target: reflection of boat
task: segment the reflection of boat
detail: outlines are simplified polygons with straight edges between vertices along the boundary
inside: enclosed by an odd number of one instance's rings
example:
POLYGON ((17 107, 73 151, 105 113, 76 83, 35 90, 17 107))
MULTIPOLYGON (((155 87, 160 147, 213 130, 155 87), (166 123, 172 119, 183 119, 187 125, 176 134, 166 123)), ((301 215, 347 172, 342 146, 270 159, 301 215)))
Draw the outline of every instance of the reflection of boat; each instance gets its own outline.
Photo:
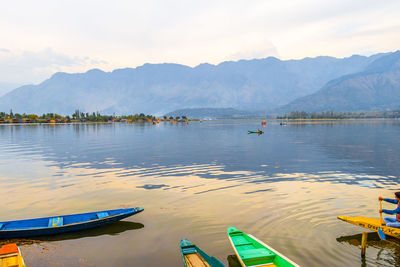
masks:
POLYGON ((2 246, 0 249, 0 266, 3 267, 25 267, 25 264, 20 251, 16 244, 9 244, 2 246))
MULTIPOLYGON (((342 243, 346 243, 357 247, 361 246, 362 236, 362 234, 354 234, 356 235, 343 236, 336 238, 337 242, 342 243)), ((369 232, 368 234, 367 241, 367 245, 370 246, 375 246, 379 244, 379 248, 387 244, 391 244, 388 242, 381 242, 381 240, 376 232, 369 232)), ((391 240, 395 240, 397 239, 393 239, 391 240)))
POLYGON ((197 246, 186 239, 182 239, 181 242, 180 247, 183 260, 185 267, 224 267, 224 266, 219 260, 214 257, 212 257, 207 254, 199 248, 197 246))
POLYGON ((230 267, 241 267, 241 265, 236 255, 230 255, 227 257, 228 265, 230 267))
MULTIPOLYGON (((378 230, 381 226, 381 222, 380 219, 371 218, 365 217, 356 217, 342 216, 338 216, 338 220, 339 219, 352 224, 368 229, 378 232, 378 230)), ((388 226, 382 225, 382 230, 384 234, 392 236, 398 238, 400 238, 400 228, 386 227, 388 226)))
POLYGON ((280 267, 282 266, 289 267, 300 266, 295 263, 287 258, 258 239, 251 235, 248 235, 237 229, 233 227, 228 227, 228 236, 240 263, 244 267, 250 266, 269 267, 280 267))
POLYGON ((88 229, 109 224, 115 222, 143 211, 143 208, 139 208, 119 209, 102 211, 78 214, 32 219, 12 221, 0 222, 0 238, 16 238, 37 236, 58 234, 63 233, 88 229))
MULTIPOLYGON (((29 239, 13 239, 13 243, 14 242, 18 244, 30 245, 34 243, 46 242, 59 241, 70 240, 107 235, 117 235, 124 232, 144 228, 144 224, 140 223, 128 221, 117 221, 117 222, 107 225, 99 227, 88 229, 84 231, 70 232, 56 235, 46 236, 40 236, 29 239)), ((5 240, 9 242, 9 239, 5 240)), ((0 245, 2 243, 0 240, 0 245)))

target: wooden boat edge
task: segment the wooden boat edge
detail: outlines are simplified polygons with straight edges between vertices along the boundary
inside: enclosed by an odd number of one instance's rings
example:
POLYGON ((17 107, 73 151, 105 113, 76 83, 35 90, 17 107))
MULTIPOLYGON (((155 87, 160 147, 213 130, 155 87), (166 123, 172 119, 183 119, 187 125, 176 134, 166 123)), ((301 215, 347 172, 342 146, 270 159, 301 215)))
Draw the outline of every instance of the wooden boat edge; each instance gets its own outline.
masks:
POLYGON ((232 247, 238 260, 242 267, 246 267, 246 266, 238 253, 238 252, 235 245, 234 244, 231 237, 229 233, 228 232, 228 237, 232 247))
POLYGON ((293 261, 289 259, 285 256, 279 252, 263 242, 252 235, 250 234, 246 234, 264 246, 268 249, 275 253, 275 254, 280 256, 282 258, 287 261, 295 267, 300 267, 300 265, 299 265, 293 261))
MULTIPOLYGON (((380 227, 380 225, 376 225, 378 224, 372 222, 362 221, 362 219, 369 220, 371 219, 379 221, 379 219, 375 218, 356 216, 337 216, 338 219, 351 224, 367 229, 377 232, 380 227)), ((385 234, 396 238, 400 239, 400 228, 396 228, 384 226, 382 226, 382 229, 385 234)))
POLYGON ((210 255, 204 251, 194 243, 190 241, 186 238, 185 238, 181 240, 180 246, 180 250, 181 254, 185 267, 187 267, 187 264, 185 259, 185 255, 189 255, 191 253, 184 254, 183 249, 184 248, 190 246, 188 245, 182 247, 182 243, 184 239, 185 240, 189 242, 191 246, 193 246, 198 254, 211 266, 216 266, 225 267, 225 265, 217 258, 212 255, 210 255), (204 255, 208 257, 209 259, 208 261, 204 256, 204 255), (209 262, 209 260, 213 260, 215 262, 209 262))
MULTIPOLYGON (((56 217, 60 217, 71 216, 71 215, 75 216, 88 214, 95 213, 112 211, 117 210, 122 210, 137 209, 137 213, 138 213, 144 210, 142 207, 132 207, 134 208, 129 208, 113 209, 97 211, 81 213, 71 214, 58 215, 45 217, 39 217, 35 218, 23 219, 8 221, 0 221, 0 223, 18 222, 21 221, 31 220, 44 219, 48 219, 56 217)), ((110 217, 112 216, 108 216, 106 217, 110 217)), ((116 215, 111 215, 114 216, 116 215)))
MULTIPOLYGON (((129 208, 125 210, 136 209, 129 213, 121 213, 100 218, 91 220, 83 221, 72 223, 65 225, 49 227, 34 227, 23 229, 6 229, 0 230, 0 239, 7 238, 9 237, 1 237, 3 232, 4 234, 9 233, 26 233, 30 232, 35 231, 56 230, 54 229, 61 230, 71 228, 82 225, 88 224, 92 224, 104 222, 115 219, 118 219, 118 217, 125 217, 118 220, 120 220, 132 216, 145 210, 141 207, 137 207, 133 208, 129 208)), ((69 215, 81 215, 85 214, 96 213, 97 212, 87 212, 89 213, 71 214, 69 215)), ((42 219, 53 218, 51 217, 43 217, 39 218, 33 218, 36 219, 42 219)), ((3 221, 5 222, 0 222, 1 223, 16 222, 14 221, 3 221)), ((37 236, 35 235, 30 235, 30 237, 37 236)), ((59 217, 65 216, 69 216, 67 215, 63 215, 59 217)), ((18 221, 25 221, 23 220, 15 220, 18 221)), ((25 220, 31 220, 30 218, 25 220)), ((112 211, 110 210, 104 210, 107 211, 112 211)), ((43 235, 42 233, 38 235, 43 235)), ((48 234, 43 234, 46 235, 48 234)), ((13 238, 15 237, 10 237, 13 238)))

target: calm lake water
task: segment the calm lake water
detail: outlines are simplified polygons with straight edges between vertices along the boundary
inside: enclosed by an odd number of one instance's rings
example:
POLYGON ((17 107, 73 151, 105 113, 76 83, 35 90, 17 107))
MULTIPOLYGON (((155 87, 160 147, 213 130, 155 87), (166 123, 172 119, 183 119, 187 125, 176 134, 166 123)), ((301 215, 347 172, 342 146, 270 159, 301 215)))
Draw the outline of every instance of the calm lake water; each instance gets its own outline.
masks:
MULTIPOLYGON (((193 122, 188 125, 165 123, 155 126, 148 124, 13 125, 0 125, 0 221, 67 214, 136 206, 144 207, 145 211, 112 225, 88 231, 31 240, 18 240, 27 266, 183 266, 178 246, 181 238, 187 238, 228 265, 228 256, 234 254, 226 235, 226 228, 232 226, 254 235, 303 266, 400 266, 400 242, 379 241, 376 234, 370 234, 365 262, 361 260, 359 245, 363 229, 338 220, 337 215, 357 215, 378 218, 378 195, 390 197, 399 189, 400 161, 400 121, 361 121, 282 126, 273 122, 268 124, 263 135, 247 134, 247 130, 256 130, 261 127, 260 122, 227 121, 193 122)), ((384 204, 387 209, 395 205, 384 204)))

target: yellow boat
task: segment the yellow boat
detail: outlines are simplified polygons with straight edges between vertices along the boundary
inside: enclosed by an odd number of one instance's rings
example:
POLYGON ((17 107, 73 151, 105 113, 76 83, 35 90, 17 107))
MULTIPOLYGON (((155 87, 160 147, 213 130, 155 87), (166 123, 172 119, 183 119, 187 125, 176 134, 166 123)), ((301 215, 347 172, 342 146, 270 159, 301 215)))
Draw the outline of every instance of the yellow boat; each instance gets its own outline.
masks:
MULTIPOLYGON (((362 217, 338 216, 338 219, 358 226, 378 232, 378 230, 381 226, 381 222, 380 219, 374 218, 362 217)), ((384 225, 382 225, 382 230, 384 234, 400 239, 400 228, 388 227, 384 225)))
POLYGON ((0 248, 0 267, 24 267, 26 266, 22 257, 19 249, 16 244, 8 244, 0 248))

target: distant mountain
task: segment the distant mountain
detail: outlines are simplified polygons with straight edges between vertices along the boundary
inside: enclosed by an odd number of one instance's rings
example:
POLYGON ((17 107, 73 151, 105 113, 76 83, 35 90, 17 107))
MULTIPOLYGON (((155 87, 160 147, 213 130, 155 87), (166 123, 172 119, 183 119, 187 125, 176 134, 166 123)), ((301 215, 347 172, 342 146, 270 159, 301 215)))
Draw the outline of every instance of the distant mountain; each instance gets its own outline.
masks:
POLYGON ((147 113, 161 115, 173 110, 185 108, 207 107, 216 108, 234 108, 240 110, 261 110, 272 109, 290 102, 299 97, 314 93, 329 81, 345 75, 362 71, 373 61, 384 55, 378 54, 369 57, 357 56, 341 59, 330 57, 307 58, 300 60, 290 60, 284 61, 271 57, 263 59, 241 60, 236 62, 228 61, 217 65, 201 64, 194 68, 176 64, 148 64, 135 68, 118 69, 111 72, 106 72, 96 69, 83 73, 74 74, 56 73, 49 79, 37 85, 30 85, 19 87, 0 98, 0 111, 7 111, 12 108, 15 112, 24 113, 41 113, 54 112, 62 114, 72 114, 76 108, 86 112, 99 111, 104 114, 147 113))
POLYGON ((363 71, 353 74, 344 76, 329 82, 316 93, 303 97, 299 98, 280 108, 276 109, 276 112, 283 113, 298 110, 305 110, 309 112, 316 111, 362 111, 400 109, 400 51, 381 57, 370 64, 363 71))
POLYGON ((1 96, 13 90, 14 89, 19 86, 19 84, 4 82, 0 82, 0 96, 1 96))
POLYGON ((180 109, 166 114, 164 115, 168 117, 173 116, 171 117, 181 116, 179 117, 185 116, 192 119, 240 119, 249 118, 262 117, 258 112, 253 112, 241 110, 230 108, 190 108, 188 109, 180 109))

